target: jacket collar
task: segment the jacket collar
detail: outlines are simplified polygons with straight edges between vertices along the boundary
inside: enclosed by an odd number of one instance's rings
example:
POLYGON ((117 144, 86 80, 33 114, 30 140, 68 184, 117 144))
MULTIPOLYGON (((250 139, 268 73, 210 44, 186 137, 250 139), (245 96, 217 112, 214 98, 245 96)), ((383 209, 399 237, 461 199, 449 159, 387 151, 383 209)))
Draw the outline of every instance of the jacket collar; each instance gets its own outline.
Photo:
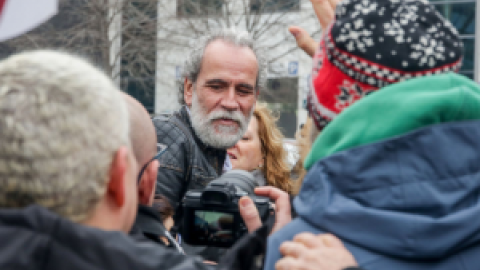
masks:
POLYGON ((166 230, 164 226, 160 216, 153 208, 139 204, 138 209, 138 213, 135 221, 134 228, 139 230, 145 233, 158 236, 164 236, 166 230))

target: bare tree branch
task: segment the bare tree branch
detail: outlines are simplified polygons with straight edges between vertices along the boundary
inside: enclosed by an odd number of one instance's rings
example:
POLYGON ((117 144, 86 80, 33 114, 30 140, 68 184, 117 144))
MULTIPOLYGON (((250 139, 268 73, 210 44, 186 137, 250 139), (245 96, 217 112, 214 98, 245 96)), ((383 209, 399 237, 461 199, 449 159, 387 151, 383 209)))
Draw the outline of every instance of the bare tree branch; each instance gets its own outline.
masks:
POLYGON ((269 54, 270 62, 276 62, 295 51, 296 47, 294 42, 286 42, 289 37, 286 30, 289 25, 299 23, 299 17, 291 14, 298 11, 300 0, 123 0, 112 5, 109 0, 60 0, 60 12, 52 20, 26 35, 7 41, 0 45, 0 54, 4 55, 18 51, 37 48, 56 48, 71 51, 88 57, 114 78, 122 77, 125 86, 131 81, 150 89, 155 78, 156 67, 157 55, 166 59, 172 55, 173 50, 188 50, 192 46, 191 41, 216 28, 225 27, 235 27, 247 29, 269 54), (108 31, 120 13, 123 18, 121 30, 109 36, 108 31), (110 51, 113 42, 119 38, 123 41, 110 62, 110 51), (121 70, 112 75, 113 65, 121 60, 121 70))

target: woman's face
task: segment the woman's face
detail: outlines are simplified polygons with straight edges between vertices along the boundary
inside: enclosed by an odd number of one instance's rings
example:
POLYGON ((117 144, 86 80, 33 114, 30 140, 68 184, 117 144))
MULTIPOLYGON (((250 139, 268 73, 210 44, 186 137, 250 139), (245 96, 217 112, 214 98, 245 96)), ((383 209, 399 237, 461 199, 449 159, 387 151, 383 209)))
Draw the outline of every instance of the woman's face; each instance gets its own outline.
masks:
POLYGON ((248 128, 246 132, 240 141, 238 141, 236 145, 226 151, 229 156, 234 169, 240 169, 250 171, 257 169, 261 165, 263 166, 264 159, 261 150, 261 142, 259 137, 258 128, 258 122, 255 116, 250 119, 248 128))

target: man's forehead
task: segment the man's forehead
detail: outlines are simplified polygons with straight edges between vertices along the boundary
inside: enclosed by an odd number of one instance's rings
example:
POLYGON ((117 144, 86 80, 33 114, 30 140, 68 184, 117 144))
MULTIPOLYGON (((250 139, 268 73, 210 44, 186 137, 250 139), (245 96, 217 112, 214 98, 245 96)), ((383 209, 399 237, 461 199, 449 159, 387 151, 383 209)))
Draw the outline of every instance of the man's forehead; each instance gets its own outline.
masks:
POLYGON ((220 49, 210 53, 206 52, 201 65, 200 73, 204 76, 205 80, 222 79, 222 80, 231 79, 248 79, 246 80, 256 79, 259 70, 258 63, 254 54, 252 53, 243 53, 246 51, 240 51, 225 49, 227 50, 220 49))
POLYGON ((239 45, 234 44, 230 42, 222 40, 215 40, 210 42, 205 49, 202 63, 204 63, 217 56, 221 56, 224 58, 230 56, 235 59, 239 60, 247 60, 254 61, 258 63, 257 57, 253 49, 247 46, 239 45), (241 53, 242 57, 238 57, 241 53))
POLYGON ((217 39, 207 43, 209 44, 205 47, 205 51, 206 51, 213 48, 213 49, 221 47, 233 49, 239 49, 249 51, 251 51, 253 55, 254 53, 253 49, 246 45, 240 44, 236 44, 233 42, 227 40, 217 39))

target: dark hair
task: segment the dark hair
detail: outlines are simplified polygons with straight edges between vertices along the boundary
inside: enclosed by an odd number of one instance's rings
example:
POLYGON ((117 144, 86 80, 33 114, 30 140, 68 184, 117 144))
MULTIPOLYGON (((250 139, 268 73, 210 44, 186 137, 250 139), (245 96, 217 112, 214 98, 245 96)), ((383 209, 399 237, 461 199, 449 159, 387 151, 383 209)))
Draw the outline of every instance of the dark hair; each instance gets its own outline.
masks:
POLYGON ((164 195, 155 195, 154 201, 152 206, 160 215, 163 223, 168 217, 172 217, 174 214, 174 209, 164 195))

